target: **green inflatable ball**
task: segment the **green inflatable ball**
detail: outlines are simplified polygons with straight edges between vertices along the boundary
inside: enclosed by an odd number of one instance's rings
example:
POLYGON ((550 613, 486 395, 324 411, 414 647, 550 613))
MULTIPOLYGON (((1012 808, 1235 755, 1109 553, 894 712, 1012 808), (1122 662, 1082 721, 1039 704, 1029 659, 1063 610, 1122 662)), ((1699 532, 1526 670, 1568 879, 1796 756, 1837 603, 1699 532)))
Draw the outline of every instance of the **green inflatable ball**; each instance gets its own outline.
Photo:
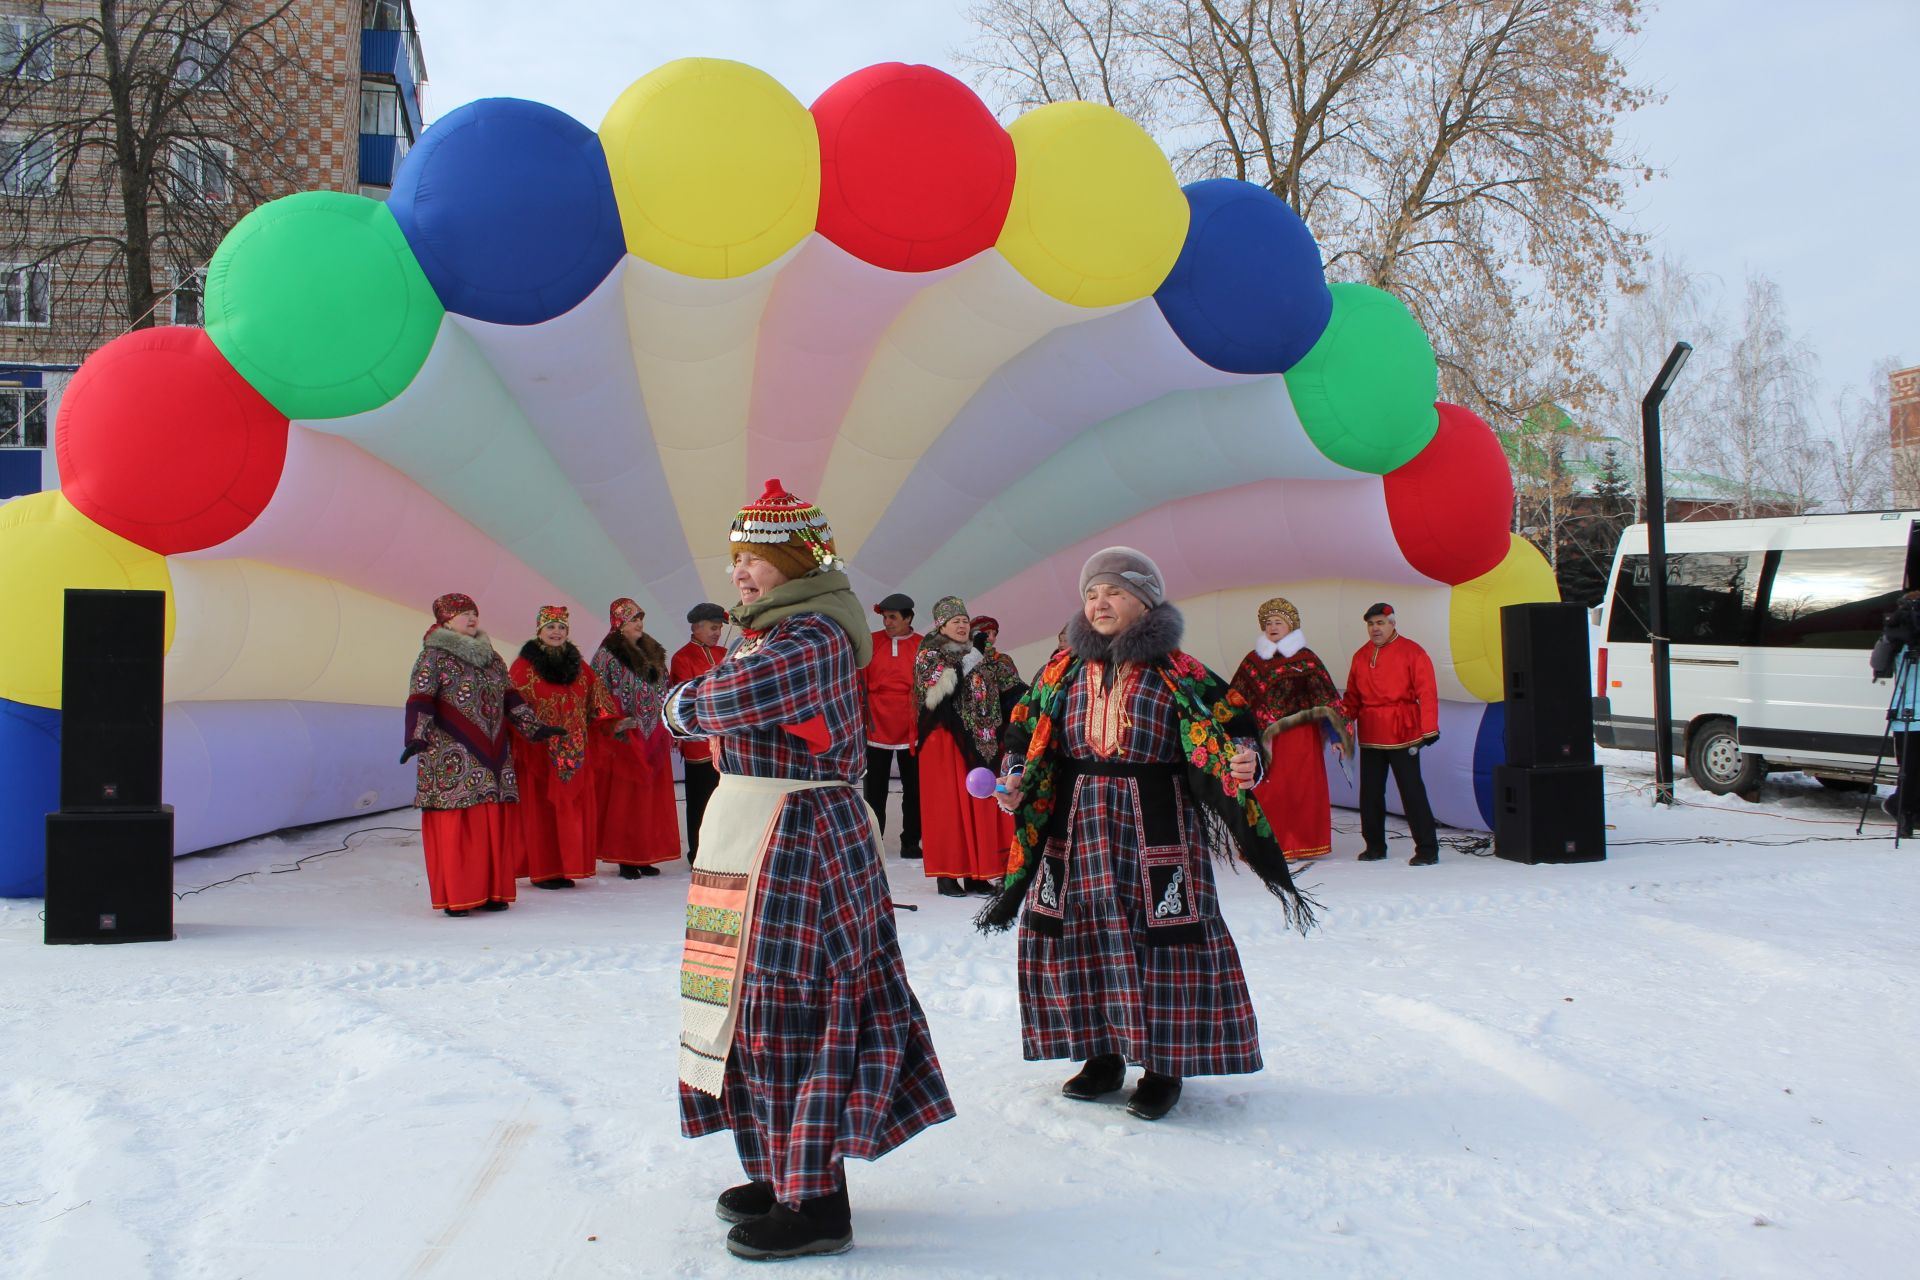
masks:
POLYGON ((1390 294, 1363 284, 1343 283, 1330 286, 1334 307, 1327 328, 1308 354, 1284 375, 1290 397, 1309 438, 1324 456, 1336 463, 1361 472, 1385 475, 1413 459, 1438 432, 1436 360, 1426 334, 1404 305, 1390 294))
POLYGON ((209 266, 205 293, 206 331, 214 343, 246 380, 288 418, 297 419, 341 418, 374 409, 396 398, 414 378, 432 347, 445 312, 385 204, 351 193, 315 191, 288 196, 254 209, 227 234, 209 266))

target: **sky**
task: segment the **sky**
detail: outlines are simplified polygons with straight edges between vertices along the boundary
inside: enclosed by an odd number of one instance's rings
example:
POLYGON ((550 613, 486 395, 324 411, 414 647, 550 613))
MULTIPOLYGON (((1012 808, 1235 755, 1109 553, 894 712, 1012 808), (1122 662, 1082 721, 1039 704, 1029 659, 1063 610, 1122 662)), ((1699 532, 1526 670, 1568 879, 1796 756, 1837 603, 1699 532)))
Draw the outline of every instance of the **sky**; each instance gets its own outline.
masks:
MULTIPOLYGON (((1871 367, 1880 357, 1920 365, 1920 78, 1910 61, 1920 44, 1920 4, 1912 0, 1830 0, 1814 8, 1787 0, 1670 0, 1651 14, 1631 46, 1631 73, 1665 97, 1623 123, 1622 141, 1662 175, 1634 193, 1629 215, 1655 252, 1673 252, 1736 299, 1750 270, 1772 276, 1784 290, 1790 324, 1817 354, 1824 401, 1845 386, 1864 392, 1871 367)), ((684 56, 719 56, 746 62, 769 72, 805 103, 851 71, 882 61, 924 62, 960 73, 955 53, 974 37, 965 0, 704 0, 699 6, 650 0, 413 0, 429 72, 429 118, 483 96, 516 96, 546 102, 594 126, 626 85, 662 63, 684 56)))

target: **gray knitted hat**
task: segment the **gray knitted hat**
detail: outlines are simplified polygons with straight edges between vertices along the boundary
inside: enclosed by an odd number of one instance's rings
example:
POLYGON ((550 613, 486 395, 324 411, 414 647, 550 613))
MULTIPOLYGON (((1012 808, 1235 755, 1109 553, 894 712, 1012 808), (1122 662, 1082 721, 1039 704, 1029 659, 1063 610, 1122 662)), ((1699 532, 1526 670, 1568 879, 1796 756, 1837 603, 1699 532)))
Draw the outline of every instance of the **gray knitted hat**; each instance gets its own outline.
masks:
POLYGON ((1150 609, 1165 603, 1165 586, 1160 570, 1153 560, 1139 550, 1124 546, 1113 546, 1097 552, 1087 560, 1080 573, 1080 592, 1083 597, 1089 587, 1097 583, 1105 583, 1126 591, 1142 601, 1150 609))

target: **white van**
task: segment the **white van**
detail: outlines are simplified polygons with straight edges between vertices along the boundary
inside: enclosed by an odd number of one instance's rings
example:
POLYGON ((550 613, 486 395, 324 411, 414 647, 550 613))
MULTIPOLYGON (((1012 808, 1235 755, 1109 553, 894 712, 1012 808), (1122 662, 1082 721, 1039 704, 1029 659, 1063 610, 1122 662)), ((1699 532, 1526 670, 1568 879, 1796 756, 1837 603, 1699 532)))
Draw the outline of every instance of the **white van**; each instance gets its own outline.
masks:
MULTIPOLYGON (((1704 789, 1717 793, 1750 793, 1769 771, 1805 771, 1830 786, 1849 788, 1871 783, 1885 735, 1890 682, 1873 682, 1868 657, 1887 613, 1914 577, 1916 511, 1667 524, 1667 600, 1674 749, 1684 754, 1689 775, 1704 789)), ((1628 527, 1617 551, 1596 650, 1595 737, 1600 746, 1653 750, 1652 667, 1647 618, 1649 583, 1646 525, 1628 527)), ((1895 773, 1890 747, 1877 780, 1891 782, 1895 773)))

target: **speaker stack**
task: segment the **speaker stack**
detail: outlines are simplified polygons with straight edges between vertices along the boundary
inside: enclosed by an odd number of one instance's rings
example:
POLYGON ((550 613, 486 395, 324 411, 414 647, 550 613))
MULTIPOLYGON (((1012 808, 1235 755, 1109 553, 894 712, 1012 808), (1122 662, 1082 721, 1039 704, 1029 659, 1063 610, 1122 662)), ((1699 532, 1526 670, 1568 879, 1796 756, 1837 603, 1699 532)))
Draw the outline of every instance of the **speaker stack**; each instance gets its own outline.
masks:
POLYGON ((1586 609, 1574 604, 1537 603, 1504 606, 1501 610, 1504 662, 1506 763, 1494 769, 1494 851, 1500 858, 1532 864, 1598 861, 1605 857, 1604 785, 1601 767, 1595 764, 1586 609))
POLYGON ((162 674, 164 650, 165 596, 159 591, 67 590, 63 648, 60 811, 46 816, 46 944, 158 941, 173 939, 173 812, 161 799, 162 674))

